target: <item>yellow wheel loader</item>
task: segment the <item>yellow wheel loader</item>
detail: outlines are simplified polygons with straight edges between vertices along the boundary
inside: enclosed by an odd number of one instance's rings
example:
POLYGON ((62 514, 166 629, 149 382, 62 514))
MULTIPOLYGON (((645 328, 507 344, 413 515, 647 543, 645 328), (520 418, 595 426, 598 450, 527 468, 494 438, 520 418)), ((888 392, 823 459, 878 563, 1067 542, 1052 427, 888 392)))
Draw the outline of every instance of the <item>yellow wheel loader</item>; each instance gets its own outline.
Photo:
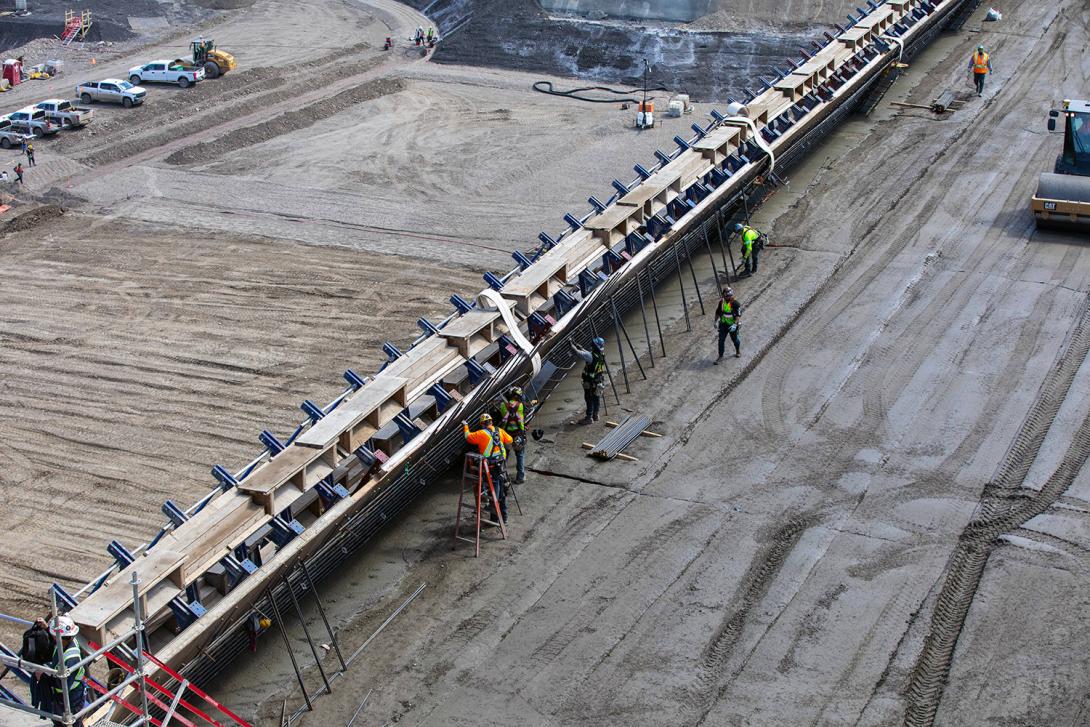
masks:
POLYGON ((1072 228, 1090 231, 1090 102, 1079 100, 1064 100, 1062 109, 1049 111, 1048 131, 1055 131, 1058 119, 1063 121, 1064 144, 1062 153, 1057 157, 1053 173, 1042 173, 1031 204, 1038 228, 1049 227, 1072 228))

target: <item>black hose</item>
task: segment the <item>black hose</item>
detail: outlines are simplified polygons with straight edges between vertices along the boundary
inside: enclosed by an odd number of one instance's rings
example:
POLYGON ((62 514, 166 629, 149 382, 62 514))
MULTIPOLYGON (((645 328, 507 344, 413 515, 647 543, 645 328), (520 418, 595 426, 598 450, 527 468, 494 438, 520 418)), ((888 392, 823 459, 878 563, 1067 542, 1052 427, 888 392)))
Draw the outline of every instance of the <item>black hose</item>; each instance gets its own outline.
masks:
POLYGON ((596 86, 576 88, 565 91, 554 90, 552 82, 543 80, 535 82, 532 87, 534 91, 551 95, 570 98, 577 100, 594 103, 613 103, 624 102, 639 103, 643 100, 629 96, 615 98, 589 98, 578 94, 588 91, 596 91, 620 96, 624 94, 643 93, 654 91, 669 91, 667 87, 659 86, 626 90, 618 90, 602 86, 596 86))

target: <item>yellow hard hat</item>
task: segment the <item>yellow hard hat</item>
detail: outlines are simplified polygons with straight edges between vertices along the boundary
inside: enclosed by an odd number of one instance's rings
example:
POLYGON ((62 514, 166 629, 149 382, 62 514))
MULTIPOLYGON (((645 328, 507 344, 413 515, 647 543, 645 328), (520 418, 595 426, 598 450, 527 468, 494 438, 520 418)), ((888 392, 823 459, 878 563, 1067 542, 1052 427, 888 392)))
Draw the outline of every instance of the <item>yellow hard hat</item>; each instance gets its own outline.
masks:
POLYGON ((487 413, 483 413, 480 417, 479 422, 482 424, 492 424, 492 417, 487 413))

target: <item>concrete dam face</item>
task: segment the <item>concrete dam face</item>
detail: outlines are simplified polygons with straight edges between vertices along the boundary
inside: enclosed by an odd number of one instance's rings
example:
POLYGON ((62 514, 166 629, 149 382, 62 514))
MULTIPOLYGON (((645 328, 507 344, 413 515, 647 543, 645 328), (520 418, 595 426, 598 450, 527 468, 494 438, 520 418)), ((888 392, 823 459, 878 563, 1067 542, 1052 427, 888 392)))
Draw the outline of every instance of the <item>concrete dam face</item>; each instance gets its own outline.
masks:
POLYGON ((595 19, 613 18, 632 20, 656 20, 680 22, 691 22, 709 13, 711 0, 540 0, 541 7, 547 12, 577 15, 595 19))

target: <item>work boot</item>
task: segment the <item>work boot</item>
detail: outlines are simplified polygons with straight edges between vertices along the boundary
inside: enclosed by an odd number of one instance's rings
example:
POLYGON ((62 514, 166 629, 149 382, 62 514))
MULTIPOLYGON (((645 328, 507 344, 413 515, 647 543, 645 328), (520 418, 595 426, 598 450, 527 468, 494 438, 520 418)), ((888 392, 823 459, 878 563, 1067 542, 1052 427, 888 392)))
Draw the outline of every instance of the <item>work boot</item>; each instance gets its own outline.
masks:
POLYGON ((596 422, 600 421, 599 420, 599 416, 598 415, 594 415, 593 417, 593 421, 596 422))
POLYGON ((713 365, 715 365, 717 366, 721 360, 722 356, 718 357, 713 361, 713 365))
POLYGON ((591 417, 587 416, 577 422, 577 424, 582 425, 587 425, 591 424, 593 420, 592 419, 591 417))
POLYGON ((735 358, 739 358, 740 356, 740 351, 736 349, 735 358))
POLYGON ((516 478, 515 483, 516 484, 521 484, 525 483, 525 475, 521 475, 516 478))

